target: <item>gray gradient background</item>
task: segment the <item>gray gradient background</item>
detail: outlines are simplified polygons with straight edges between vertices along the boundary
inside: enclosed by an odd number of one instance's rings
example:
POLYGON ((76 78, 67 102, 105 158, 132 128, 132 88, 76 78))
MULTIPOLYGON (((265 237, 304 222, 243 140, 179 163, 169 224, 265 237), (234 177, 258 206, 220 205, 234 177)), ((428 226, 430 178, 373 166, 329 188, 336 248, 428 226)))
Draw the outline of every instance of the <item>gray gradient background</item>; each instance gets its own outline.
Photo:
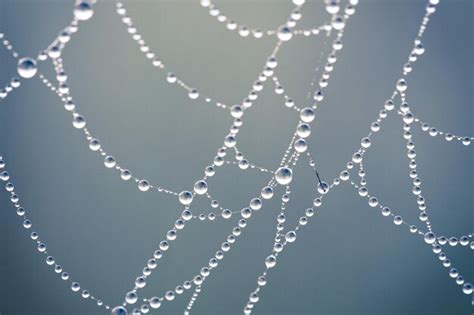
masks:
MULTIPOLYGON (((51 253, 82 286, 112 305, 118 305, 147 260, 181 211, 175 199, 163 194, 139 193, 134 184, 122 182, 116 173, 103 167, 102 160, 88 149, 81 133, 72 128, 70 116, 56 97, 36 79, 25 81, 0 104, 0 152, 4 157, 24 206, 51 253)), ((255 314, 472 314, 471 298, 464 295, 426 244, 367 205, 347 183, 328 195, 322 208, 280 257, 255 309, 255 314)), ((80 112, 87 118, 89 128, 122 165, 145 177, 178 191, 188 189, 212 159, 231 123, 230 115, 206 103, 190 101, 176 85, 169 85, 141 54, 116 15, 113 2, 98 3, 93 19, 82 26, 64 52, 69 82, 80 112)), ((361 0, 355 16, 350 20, 323 105, 318 110, 309 146, 324 180, 334 178, 344 166, 392 90, 410 49, 424 11, 425 1, 389 1, 361 0)), ((241 102, 275 43, 275 37, 261 40, 243 39, 223 28, 195 1, 150 1, 129 2, 129 10, 143 36, 168 67, 200 91, 230 104, 241 102)), ((408 99, 416 114, 439 128, 464 135, 473 135, 473 4, 471 0, 442 1, 423 39, 428 52, 416 63, 409 79, 408 99)), ((107 314, 72 291, 44 262, 44 255, 39 256, 3 190, 0 194, 0 311, 1 315, 60 314, 107 314)), ((473 230, 472 167, 472 148, 434 138, 415 130, 420 177, 434 228, 439 234, 459 236, 473 230)), ((195 314, 240 314, 270 251, 279 205, 277 197, 252 217, 247 228, 226 258, 208 279, 194 308, 195 314)), ((368 185, 374 195, 405 218, 421 227, 408 175, 406 151, 399 117, 391 116, 376 136, 366 162, 368 185)), ((188 223, 142 291, 147 297, 160 294, 194 275, 217 249, 237 220, 237 216, 230 221, 188 223)), ((247 114, 239 138, 239 147, 252 162, 275 169, 298 120, 295 112, 284 109, 281 96, 274 95, 269 84, 247 114)), ((0 28, 23 56, 35 55, 70 21, 72 1, 0 0, 0 28)), ((277 74, 298 105, 304 104, 324 37, 297 37, 281 49, 277 74)), ((226 208, 241 209, 269 178, 255 171, 224 167, 210 181, 210 191, 226 208)), ((292 6, 285 1, 215 1, 220 8, 238 21, 266 29, 284 22, 292 6)), ((293 226, 315 196, 315 180, 303 162, 296 169, 292 198, 288 210, 288 226, 293 226)), ((465 247, 447 248, 448 256, 469 282, 474 280, 473 251, 465 247)), ((300 27, 317 25, 327 18, 320 1, 311 1, 304 8, 300 27)), ((0 82, 3 86, 16 72, 14 60, 2 46, 0 50, 0 82)), ((162 314, 181 314, 189 298, 189 292, 159 309, 162 314)), ((208 202, 197 202, 194 211, 210 212, 208 202)), ((51 64, 42 63, 39 69, 51 77, 51 64)))

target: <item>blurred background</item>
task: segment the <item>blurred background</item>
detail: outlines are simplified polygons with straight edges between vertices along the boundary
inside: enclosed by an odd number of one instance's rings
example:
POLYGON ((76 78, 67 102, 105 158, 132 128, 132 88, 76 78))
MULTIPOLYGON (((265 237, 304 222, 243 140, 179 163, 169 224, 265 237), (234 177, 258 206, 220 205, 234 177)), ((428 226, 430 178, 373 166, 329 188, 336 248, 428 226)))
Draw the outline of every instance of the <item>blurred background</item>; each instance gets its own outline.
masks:
MULTIPOLYGON (((81 132, 71 126, 71 117, 57 98, 37 78, 23 81, 0 105, 0 148, 22 203, 49 250, 73 279, 112 306, 118 305, 182 210, 175 197, 163 194, 139 192, 133 183, 120 180, 117 173, 105 168, 97 154, 89 150, 81 132)), ((423 241, 370 207, 348 183, 328 195, 319 211, 298 234, 297 242, 287 247, 270 273, 253 313, 286 315, 399 314, 472 314, 471 300, 449 276, 448 271, 423 241)), ((70 89, 80 112, 87 118, 88 127, 120 164, 138 175, 176 191, 189 190, 215 155, 232 122, 229 113, 203 101, 191 101, 179 86, 166 83, 166 71, 157 71, 141 53, 116 14, 114 1, 99 1, 92 19, 82 24, 63 53, 70 89)), ((356 13, 346 26, 343 44, 322 105, 318 108, 309 146, 323 180, 331 181, 343 169, 393 89, 409 53, 425 10, 426 1, 361 0, 356 13)), ((204 94, 231 105, 241 103, 277 41, 274 36, 262 39, 242 38, 212 18, 197 0, 143 0, 126 2, 128 11, 147 43, 169 69, 204 94)), ((473 135, 473 2, 469 0, 441 1, 422 40, 426 50, 409 76, 408 102, 419 117, 442 130, 468 136, 473 135)), ((89 300, 84 300, 44 262, 8 199, 8 193, 0 192, 0 314, 5 315, 91 315, 108 314, 89 300)), ((473 149, 456 142, 450 143, 414 128, 418 167, 434 231, 439 235, 460 236, 473 231, 473 149)), ((206 282, 193 308, 194 314, 241 314, 271 249, 280 202, 277 196, 252 216, 244 232, 206 282)), ((369 191, 410 223, 421 227, 410 179, 401 119, 394 114, 385 121, 365 159, 369 191)), ((216 251, 238 220, 237 215, 229 220, 188 222, 149 280, 140 297, 159 296, 195 275, 216 251)), ((239 148, 251 162, 274 170, 278 165, 298 120, 297 113, 284 107, 282 95, 275 95, 270 81, 247 113, 237 141, 239 148)), ((21 56, 35 56, 71 21, 73 0, 0 0, 0 28, 21 56)), ((277 77, 299 107, 307 106, 314 69, 322 51, 327 52, 331 38, 324 36, 295 37, 283 46, 278 57, 277 77)), ((225 165, 209 182, 210 192, 224 207, 239 211, 269 179, 268 174, 225 165)), ((285 21, 293 6, 289 0, 214 0, 215 4, 226 14, 242 24, 271 30, 285 21)), ((291 199, 287 209, 287 225, 292 228, 316 195, 316 182, 304 159, 295 169, 291 199)), ((446 247, 446 254, 469 282, 474 281, 473 251, 466 247, 446 247)), ((328 20, 322 1, 306 0, 299 28, 312 27, 328 20)), ((16 62, 4 47, 0 47, 0 83, 2 87, 16 74, 16 62)), ((181 314, 191 296, 189 291, 149 314, 181 314)), ((194 212, 216 212, 205 199, 192 204, 194 212)), ((53 68, 49 61, 40 63, 39 70, 52 78, 53 68)))

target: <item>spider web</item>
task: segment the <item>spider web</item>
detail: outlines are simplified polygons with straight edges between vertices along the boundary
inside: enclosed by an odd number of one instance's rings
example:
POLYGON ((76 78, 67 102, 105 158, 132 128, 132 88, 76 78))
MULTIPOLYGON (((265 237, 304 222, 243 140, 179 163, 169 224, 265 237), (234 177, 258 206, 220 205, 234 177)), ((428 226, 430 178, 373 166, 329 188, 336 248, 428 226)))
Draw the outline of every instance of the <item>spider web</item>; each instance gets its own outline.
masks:
MULTIPOLYGON (((340 175, 327 184, 321 179, 315 160, 311 155, 306 140, 310 136, 311 124, 318 107, 324 100, 324 89, 330 81, 330 73, 336 69, 337 52, 342 49, 344 30, 355 11, 356 0, 348 2, 345 8, 333 14, 330 21, 312 29, 300 30, 295 29, 302 6, 297 4, 285 25, 288 30, 260 31, 232 22, 228 29, 237 31, 241 37, 277 36, 278 41, 249 93, 239 105, 230 106, 224 102, 201 94, 197 89, 172 72, 167 75, 168 82, 179 85, 191 99, 203 99, 210 105, 215 105, 217 109, 229 111, 234 120, 230 130, 211 165, 207 167, 202 181, 210 181, 221 165, 234 165, 241 169, 256 169, 267 175, 270 179, 261 192, 249 201, 249 205, 239 210, 228 210, 206 190, 201 194, 198 182, 193 191, 176 192, 164 185, 153 183, 119 164, 113 155, 108 153, 86 125, 84 116, 80 115, 67 82, 67 77, 61 54, 70 39, 67 35, 61 35, 51 43, 46 51, 41 51, 36 60, 51 60, 57 76, 55 83, 40 72, 38 76, 48 89, 52 91, 72 114, 74 127, 82 131, 91 149, 104 159, 105 166, 119 172, 123 180, 129 180, 136 183, 141 191, 154 191, 174 196, 183 206, 183 211, 172 228, 146 263, 143 274, 138 276, 134 285, 126 295, 123 306, 113 307, 79 286, 56 262, 37 233, 33 232, 30 237, 37 243, 39 252, 47 255, 47 263, 53 266, 63 279, 70 281, 73 291, 80 292, 84 298, 96 301, 97 305, 112 310, 112 314, 123 314, 132 307, 131 314, 140 314, 159 307, 165 302, 170 302, 185 291, 194 289, 184 313, 190 313, 207 278, 231 249, 234 243, 244 231, 252 216, 263 207, 265 200, 274 198, 278 187, 283 186, 281 210, 277 218, 274 245, 265 262, 265 269, 259 277, 256 289, 251 293, 243 313, 250 314, 259 300, 259 293, 267 284, 267 276, 277 263, 279 254, 289 245, 294 242, 298 231, 308 224, 311 218, 322 204, 326 195, 345 182, 355 188, 360 196, 367 199, 370 207, 380 208, 383 215, 392 217, 395 224, 404 227, 410 232, 423 238, 444 265, 450 268, 449 275, 461 286, 465 294, 472 295, 472 285, 466 282, 443 251, 444 244, 474 247, 472 240, 472 232, 459 236, 439 236, 433 231, 421 187, 421 181, 416 170, 416 148, 412 133, 413 126, 417 125, 432 136, 442 137, 447 141, 454 141, 467 146, 474 138, 441 131, 425 122, 415 114, 408 104, 406 93, 407 84, 405 79, 412 70, 412 66, 423 54, 425 49, 422 45, 421 40, 438 1, 429 0, 427 7, 407 62, 392 94, 383 106, 371 126, 368 135, 362 139, 361 146, 341 170, 340 175), (365 156, 372 146, 371 139, 382 129, 384 120, 392 113, 398 114, 402 119, 413 189, 423 228, 410 224, 394 211, 384 205, 368 191, 364 161, 365 156), (213 221, 229 219, 239 215, 241 217, 229 236, 224 240, 220 249, 207 265, 203 266, 193 279, 186 280, 161 296, 143 298, 144 303, 138 309, 132 306, 137 303, 140 289, 144 287, 160 259, 164 256, 179 232, 189 220, 206 220, 213 221), (285 106, 299 115, 300 120, 277 169, 253 164, 237 146, 238 132, 247 110, 257 98, 265 83, 269 85, 274 84, 275 93, 283 96, 285 106), (316 73, 310 86, 319 85, 318 89, 307 96, 312 100, 309 106, 297 105, 281 84, 275 72, 279 48, 289 40, 284 37, 288 36, 324 36, 332 39, 332 50, 326 57, 322 52, 315 70, 324 69, 318 83, 316 73), (291 178, 278 176, 280 170, 291 170, 301 161, 305 161, 318 183, 317 188, 319 195, 315 196, 314 202, 293 228, 285 226, 285 212, 291 191, 291 178), (217 213, 194 213, 190 211, 194 198, 207 198, 217 213), (358 171, 359 182, 352 179, 352 171, 358 171), (344 26, 338 25, 338 18, 342 18, 344 26), (328 63, 322 65, 324 56, 328 63), (234 159, 228 159, 233 153, 234 159)), ((123 3, 117 2, 117 11, 131 36, 152 66, 160 70, 168 69, 146 43, 136 28, 123 3)), ((0 177, 7 182, 6 188, 19 216, 23 218, 23 226, 28 229, 31 224, 10 181, 10 175, 4 170, 0 177)), ((10 92, 19 87, 21 79, 14 77, 0 93, 0 99, 6 98, 10 92)), ((210 16, 217 16, 218 22, 225 22, 214 4, 209 1, 201 1, 202 6, 209 9, 210 16)), ((78 30, 80 20, 77 15, 64 30, 71 37, 78 30)), ((1 32, 4 47, 11 52, 14 58, 19 59, 19 55, 1 32)), ((76 7, 84 3, 92 8, 93 2, 79 1, 76 7)), ((1 169, 6 166, 2 160, 1 169)))

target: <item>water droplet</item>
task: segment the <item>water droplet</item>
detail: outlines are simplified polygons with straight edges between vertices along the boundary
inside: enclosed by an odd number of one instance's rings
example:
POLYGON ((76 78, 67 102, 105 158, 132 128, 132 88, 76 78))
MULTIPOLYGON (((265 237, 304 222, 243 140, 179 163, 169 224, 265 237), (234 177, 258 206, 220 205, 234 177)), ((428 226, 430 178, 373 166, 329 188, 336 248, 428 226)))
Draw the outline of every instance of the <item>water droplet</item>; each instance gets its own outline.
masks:
POLYGON ((307 149, 307 144, 305 140, 303 139, 297 139, 294 143, 294 147, 297 152, 301 153, 306 151, 307 149))
POLYGON ((80 289, 80 284, 76 282, 73 282, 71 285, 71 290, 75 292, 79 291, 80 289))
POLYGON ((329 190, 329 186, 326 182, 322 182, 318 184, 317 189, 320 194, 326 194, 329 190))
POLYGON ((299 124, 296 131, 298 136, 302 138, 307 138, 311 133, 311 129, 309 125, 305 123, 301 123, 303 124, 299 124))
POLYGON ((204 180, 199 180, 195 182, 194 186, 194 190, 196 194, 202 195, 206 193, 208 189, 208 186, 206 181, 204 180))
POLYGON ((192 203, 193 199, 193 196, 191 192, 187 191, 183 191, 178 195, 180 203, 184 205, 188 205, 192 203))
POLYGON ((324 0, 326 11, 331 14, 335 14, 336 13, 340 10, 339 4, 339 0, 324 0))
POLYGON ((291 39, 292 38, 292 34, 291 30, 288 26, 284 25, 279 28, 277 35, 279 40, 283 41, 287 41, 291 39))
POLYGON ((403 220, 401 216, 395 216, 393 220, 394 224, 399 225, 401 225, 403 222, 403 220))
POLYGON ((73 126, 78 129, 81 129, 85 127, 86 123, 84 117, 78 114, 75 114, 73 120, 73 126))
POLYGON ((139 288, 141 288, 145 287, 146 283, 146 281, 144 277, 140 277, 136 278, 135 282, 135 286, 139 288))
POLYGON ((115 161, 114 157, 110 156, 106 156, 104 159, 104 165, 108 168, 112 168, 116 165, 116 161, 115 161))
POLYGON ((94 12, 93 11, 93 7, 91 2, 87 0, 77 0, 74 9, 74 15, 76 19, 81 20, 87 20, 91 18, 94 12))
POLYGON ((235 105, 230 108, 231 113, 232 117, 237 118, 241 118, 243 115, 243 111, 241 106, 239 105, 235 105))
POLYGON ((261 194, 262 198, 267 199, 271 199, 273 196, 273 189, 271 187, 267 186, 262 189, 261 194))
POLYGON ((24 58, 20 59, 17 65, 17 70, 19 75, 24 78, 31 78, 35 76, 37 72, 37 65, 35 60, 30 58, 24 58))
POLYGON ((378 204, 378 199, 374 197, 370 197, 368 202, 370 207, 376 207, 378 204))
POLYGON ((160 307, 161 306, 161 302, 158 297, 152 297, 149 301, 151 308, 156 309, 160 307))
POLYGON ((126 309, 122 306, 116 306, 118 307, 114 307, 111 312, 111 315, 128 315, 128 313, 126 309))
POLYGON ((175 296, 175 293, 172 291, 167 291, 165 295, 166 300, 170 301, 174 300, 175 296))
POLYGON ((331 22, 332 26, 335 30, 342 30, 345 26, 345 21, 343 17, 337 15, 333 17, 331 22))
POLYGON ((399 79, 397 82, 396 87, 399 92, 403 92, 406 91, 407 87, 407 83, 406 83, 405 79, 399 79))
POLYGON ((126 294, 126 302, 129 304, 133 304, 137 302, 138 298, 137 294, 135 292, 131 291, 126 294))
POLYGON ((314 110, 311 108, 307 107, 302 109, 300 114, 300 118, 303 122, 308 123, 314 120, 315 116, 314 110))
POLYGON ((305 0, 293 0, 293 4, 297 6, 300 6, 304 4, 305 2, 305 0))
POLYGON ((463 293, 465 293, 467 295, 471 294, 473 292, 473 288, 471 283, 465 283, 463 286, 463 293))
POLYGON ((138 184, 138 186, 139 190, 145 192, 149 190, 150 189, 150 185, 148 181, 146 180, 140 180, 138 184))
POLYGON ((192 99, 197 99, 199 96, 199 94, 197 90, 195 89, 191 89, 188 93, 189 98, 192 99))
POLYGON ((371 142, 370 138, 366 137, 364 137, 361 141, 361 146, 364 148, 369 148, 371 144, 371 142))
POLYGON ((288 231, 290 232, 286 233, 285 238, 287 242, 291 243, 295 241, 296 239, 296 233, 293 231, 288 231))
POLYGON ((129 180, 130 180, 131 176, 131 172, 127 169, 123 169, 125 170, 122 170, 120 175, 122 180, 126 181, 129 180))
POLYGON ((265 261, 265 264, 267 268, 273 268, 275 266, 277 261, 275 256, 273 255, 271 255, 267 257, 265 261))
POLYGON ((292 180, 292 171, 290 168, 286 167, 280 167, 275 173, 275 178, 277 182, 281 185, 285 185, 289 184, 292 180))

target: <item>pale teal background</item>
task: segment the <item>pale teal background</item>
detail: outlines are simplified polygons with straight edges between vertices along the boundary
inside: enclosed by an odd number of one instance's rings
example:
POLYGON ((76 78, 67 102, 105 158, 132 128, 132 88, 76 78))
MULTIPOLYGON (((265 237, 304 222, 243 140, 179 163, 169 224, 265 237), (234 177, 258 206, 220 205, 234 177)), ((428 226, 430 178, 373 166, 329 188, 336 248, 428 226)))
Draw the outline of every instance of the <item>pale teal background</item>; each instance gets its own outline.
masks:
MULTIPOLYGON (((116 172, 104 168, 99 157, 88 149, 81 133, 71 127, 70 117, 56 97, 36 79, 25 81, 0 104, 0 155, 4 156, 24 206, 52 253, 80 284, 113 306, 120 303, 148 258, 181 211, 175 199, 161 194, 139 193, 133 184, 120 181, 116 172)), ((323 208, 298 235, 298 241, 287 248, 272 271, 254 313, 287 315, 406 314, 472 314, 471 297, 464 295, 427 245, 371 208, 346 184, 327 196, 323 208)), ((177 86, 169 85, 141 54, 115 13, 115 2, 98 3, 93 19, 84 24, 63 53, 72 91, 81 113, 87 118, 88 126, 123 166, 178 191, 189 188, 211 161, 231 123, 230 115, 208 104, 189 100, 177 86)), ((425 1, 362 0, 346 30, 343 49, 331 77, 324 104, 317 111, 310 147, 323 179, 333 179, 344 166, 392 90, 413 43, 425 6, 425 1)), ((194 0, 164 1, 127 1, 130 14, 149 45, 171 69, 202 92, 231 104, 241 102, 275 43, 275 38, 243 39, 225 29, 194 0)), ((469 0, 441 1, 423 40, 427 50, 409 77, 408 100, 416 114, 439 128, 463 135, 473 135, 473 2, 469 0)), ((29 238, 2 188, 0 195, 0 314, 5 315, 96 315, 108 313, 79 297, 46 265, 29 238)), ((419 171, 434 229, 444 235, 462 235, 473 231, 473 149, 414 131, 419 171)), ((263 261, 271 249, 279 203, 276 198, 251 218, 248 227, 217 270, 208 279, 194 308, 195 314, 240 314, 264 267, 263 261)), ((366 161, 368 185, 375 195, 409 221, 421 226, 409 179, 405 145, 399 117, 392 116, 375 137, 366 161)), ((196 274, 214 253, 238 219, 229 221, 190 223, 178 237, 143 291, 146 296, 158 295, 196 274)), ((73 0, 0 0, 0 27, 21 55, 36 55, 71 19, 73 0)), ((281 97, 274 95, 269 84, 245 117, 238 144, 249 160, 274 170, 277 166, 298 118, 283 106, 281 97)), ((298 38, 282 47, 277 74, 298 105, 304 104, 324 37, 298 38)), ((259 173, 226 167, 210 180, 210 191, 227 207, 240 210, 269 178, 259 173)), ((277 0, 230 1, 214 0, 221 9, 240 22, 267 30, 283 22, 291 8, 290 2, 277 0)), ((315 180, 302 162, 295 171, 292 199, 288 208, 288 226, 293 226, 315 196, 315 180)), ((474 281, 473 251, 465 247, 446 248, 448 256, 468 281, 474 281)), ((318 25, 328 17, 322 11, 322 1, 307 1, 300 27, 318 25)), ((0 46, 0 86, 16 75, 15 60, 0 46)), ((182 314, 190 292, 159 309, 161 314, 182 314)), ((195 211, 210 212, 208 203, 197 203, 195 211)), ((52 76, 51 64, 42 63, 39 70, 52 76)))

